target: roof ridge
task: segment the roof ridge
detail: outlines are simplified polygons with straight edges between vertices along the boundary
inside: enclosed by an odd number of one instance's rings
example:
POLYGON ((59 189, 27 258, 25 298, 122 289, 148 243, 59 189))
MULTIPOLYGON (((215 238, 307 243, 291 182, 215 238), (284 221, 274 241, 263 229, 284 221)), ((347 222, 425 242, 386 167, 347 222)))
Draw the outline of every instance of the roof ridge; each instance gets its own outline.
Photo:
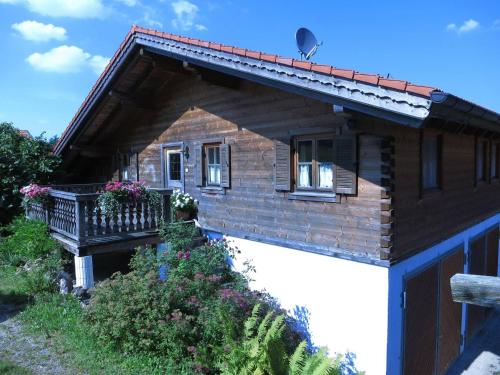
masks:
POLYGON ((348 79, 392 89, 419 95, 429 97, 432 91, 442 91, 437 88, 432 86, 416 84, 409 81, 384 77, 379 74, 359 72, 352 69, 339 68, 326 64, 320 64, 309 61, 299 60, 293 58, 280 56, 275 54, 271 54, 260 51, 255 51, 244 48, 193 38, 142 27, 143 26, 132 25, 129 34, 142 33, 175 41, 206 48, 260 60, 279 64, 332 76, 348 79))

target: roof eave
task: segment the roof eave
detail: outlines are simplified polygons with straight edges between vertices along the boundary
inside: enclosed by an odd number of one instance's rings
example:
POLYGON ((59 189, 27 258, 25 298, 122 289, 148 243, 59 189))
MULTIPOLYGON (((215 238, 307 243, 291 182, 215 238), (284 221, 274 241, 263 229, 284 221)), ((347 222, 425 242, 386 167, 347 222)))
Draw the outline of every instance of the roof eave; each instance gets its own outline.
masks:
POLYGON ((458 123, 464 125, 473 127, 491 132, 500 133, 500 114, 449 93, 439 91, 431 92, 431 99, 432 103, 429 116, 440 118, 458 123))
POLYGON ((329 75, 272 62, 265 61, 177 41, 139 32, 132 32, 126 39, 97 83, 54 148, 54 152, 57 156, 62 154, 102 96, 111 89, 111 85, 131 51, 139 47, 146 51, 183 61, 298 94, 333 104, 341 105, 349 109, 378 117, 407 126, 418 128, 428 116, 431 105, 431 98, 407 92, 329 75))

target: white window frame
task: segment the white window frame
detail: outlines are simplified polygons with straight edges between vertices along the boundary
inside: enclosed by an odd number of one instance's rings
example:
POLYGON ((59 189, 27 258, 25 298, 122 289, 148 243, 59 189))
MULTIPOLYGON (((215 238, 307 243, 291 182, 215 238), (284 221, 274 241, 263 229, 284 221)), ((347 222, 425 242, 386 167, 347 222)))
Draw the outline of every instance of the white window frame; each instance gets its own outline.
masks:
POLYGON ((163 164, 162 169, 164 176, 164 187, 171 189, 177 189, 184 190, 184 160, 183 149, 182 144, 167 144, 162 147, 162 156, 163 164), (180 153, 180 180, 170 180, 170 155, 180 153))

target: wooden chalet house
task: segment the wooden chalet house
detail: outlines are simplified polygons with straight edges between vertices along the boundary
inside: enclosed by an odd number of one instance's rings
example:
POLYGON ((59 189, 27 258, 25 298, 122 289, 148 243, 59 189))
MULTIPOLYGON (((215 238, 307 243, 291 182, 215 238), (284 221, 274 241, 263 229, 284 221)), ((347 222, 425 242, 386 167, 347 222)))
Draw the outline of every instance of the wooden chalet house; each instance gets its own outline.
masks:
POLYGON ((56 237, 79 258, 104 251, 124 250, 138 244, 159 242, 155 230, 160 213, 153 214, 135 226, 122 218, 98 223, 92 213, 96 184, 115 179, 143 180, 168 195, 169 189, 180 188, 199 200, 198 221, 209 237, 227 236, 242 252, 235 267, 250 258, 257 270, 253 287, 266 289, 288 309, 307 308, 313 341, 334 351, 352 350, 357 356, 357 367, 370 374, 444 374, 487 318, 489 310, 452 302, 449 280, 454 273, 497 274, 500 207, 499 155, 500 114, 434 88, 382 77, 135 27, 133 27, 54 148, 55 153, 63 157, 69 186, 55 186, 52 193, 59 201, 59 211, 52 213, 51 226, 56 237))

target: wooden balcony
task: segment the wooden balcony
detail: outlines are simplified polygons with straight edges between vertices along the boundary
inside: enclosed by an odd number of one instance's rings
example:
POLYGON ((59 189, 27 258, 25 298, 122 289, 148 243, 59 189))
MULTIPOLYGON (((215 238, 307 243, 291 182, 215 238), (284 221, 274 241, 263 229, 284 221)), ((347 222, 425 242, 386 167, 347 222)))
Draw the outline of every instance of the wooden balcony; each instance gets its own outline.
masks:
POLYGON ((26 211, 27 218, 42 220, 48 224, 51 234, 65 249, 78 256, 82 256, 124 250, 131 250, 138 246, 142 246, 161 242, 158 234, 158 230, 162 222, 169 222, 171 218, 169 201, 171 190, 161 189, 154 189, 162 195, 162 204, 160 210, 156 210, 145 202, 130 201, 122 204, 118 214, 113 217, 108 217, 102 213, 96 202, 100 192, 105 184, 81 184, 79 185, 56 185, 50 186, 50 203, 46 205, 38 204, 32 204, 26 211))

